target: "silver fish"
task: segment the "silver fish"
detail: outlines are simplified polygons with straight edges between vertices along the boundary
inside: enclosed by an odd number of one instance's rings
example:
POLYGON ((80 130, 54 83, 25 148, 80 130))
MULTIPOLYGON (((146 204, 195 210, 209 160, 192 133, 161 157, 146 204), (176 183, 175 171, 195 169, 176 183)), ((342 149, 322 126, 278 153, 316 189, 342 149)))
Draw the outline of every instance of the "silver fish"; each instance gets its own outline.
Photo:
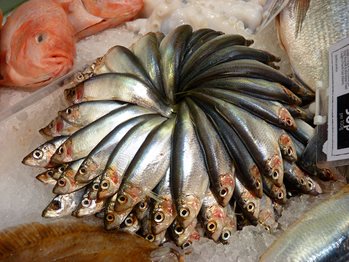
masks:
POLYGON ((170 169, 168 169, 165 175, 157 186, 154 190, 155 194, 156 194, 160 201, 154 201, 151 211, 150 215, 152 220, 151 223, 152 231, 154 234, 158 234, 163 231, 165 231, 171 224, 177 215, 176 210, 171 192, 170 181, 170 169))
POLYGON ((23 164, 31 166, 46 167, 54 166, 51 162, 51 158, 60 145, 66 141, 68 137, 69 136, 59 136, 48 141, 38 147, 26 156, 22 161, 23 164))
POLYGON ((293 71, 298 78, 313 90, 316 90, 317 82, 321 81, 325 87, 328 85, 329 78, 328 71, 328 50, 331 45, 349 36, 349 2, 346 0, 290 0, 288 4, 276 19, 279 38, 289 57, 293 71))
POLYGON ((69 194, 59 195, 55 196, 54 198, 44 210, 41 215, 46 218, 53 218, 66 216, 71 215, 71 213, 75 210, 79 203, 83 194, 83 190, 80 190, 69 194))
POLYGON ((114 194, 109 200, 107 204, 104 219, 104 225, 107 230, 118 229, 119 229, 121 224, 132 211, 132 209, 127 210, 123 212, 116 212, 114 209, 115 203, 118 195, 114 194))
POLYGON ((97 144, 109 133, 117 126, 131 118, 141 115, 153 114, 153 112, 141 107, 133 105, 127 105, 127 106, 116 109, 92 123, 83 128, 79 130, 67 139, 58 149, 52 157, 52 161, 60 163, 69 162, 81 158, 86 157, 97 144))
POLYGON ((345 186, 341 191, 307 212, 287 229, 267 250, 260 258, 260 262, 269 261, 267 262, 278 261, 347 261, 349 257, 348 247, 349 233, 349 211, 348 207, 349 197, 349 187, 345 186))
POLYGON ((115 205, 115 211, 122 211, 134 206, 141 201, 143 201, 146 196, 152 193, 151 192, 165 175, 170 165, 171 149, 171 143, 172 135, 176 121, 175 117, 167 120, 157 127, 154 128, 149 134, 130 163, 124 175, 123 181, 119 191, 117 201, 115 205))
POLYGON ((75 126, 83 127, 89 124, 110 112, 124 105, 115 101, 89 101, 76 104, 69 107, 64 110, 58 112, 59 116, 60 116, 66 121, 75 126))
POLYGON ((186 98, 185 102, 189 105, 190 112, 204 155, 210 180, 211 189, 218 201, 223 206, 227 206, 233 194, 235 183, 235 168, 233 162, 230 158, 218 133, 213 125, 202 110, 190 99, 186 98))
POLYGON ((111 154, 117 145, 120 141, 126 134, 131 128, 140 123, 151 119, 155 115, 142 115, 128 120, 120 124, 116 127, 96 145, 93 149, 87 156, 85 160, 81 165, 75 177, 78 182, 87 182, 96 177, 100 175, 104 170, 111 154))
POLYGON ((272 232, 277 229, 278 224, 276 221, 272 200, 266 195, 264 194, 260 202, 260 212, 258 216, 258 223, 262 225, 267 231, 272 232))
POLYGON ((53 175, 55 173, 56 169, 54 168, 50 168, 45 171, 37 175, 36 178, 37 179, 41 182, 45 184, 48 184, 55 185, 57 181, 58 180, 54 178, 53 175))
POLYGON ((175 220, 171 227, 173 234, 175 243, 184 249, 188 249, 192 245, 193 241, 199 240, 200 236, 196 228, 197 223, 197 219, 195 217, 195 219, 191 221, 189 225, 185 228, 183 228, 179 221, 175 220))
POLYGON ((61 116, 58 116, 50 122, 46 127, 40 129, 39 132, 42 135, 46 137, 51 138, 59 136, 68 136, 79 130, 79 126, 72 125, 72 124, 64 120, 61 116))
POLYGON ((227 214, 224 220, 224 223, 222 231, 220 238, 220 241, 224 244, 228 243, 228 241, 232 235, 233 233, 237 231, 237 220, 235 212, 229 205, 225 208, 227 209, 227 214))
POLYGON ((166 96, 168 99, 170 104, 174 104, 174 96, 177 89, 177 85, 179 84, 179 72, 182 61, 184 55, 186 43, 188 40, 192 32, 192 27, 188 25, 183 25, 178 27, 169 34, 161 41, 160 46, 161 61, 160 62, 161 69, 163 76, 163 85, 166 96))
POLYGON ((181 102, 177 116, 177 119, 172 143, 173 143, 170 172, 171 172, 171 187, 173 191, 173 195, 176 205, 178 217, 177 218, 182 227, 186 228, 197 216, 200 210, 204 196, 209 185, 209 179, 204 160, 204 157, 200 147, 199 141, 190 117, 189 109, 185 102, 181 102))
POLYGON ((160 60, 161 60, 159 48, 159 43, 155 33, 151 32, 145 35, 132 45, 132 49, 135 55, 139 58, 140 62, 148 73, 151 81, 152 81, 153 85, 157 90, 159 94, 165 97, 162 80, 162 75, 160 67, 160 60))
POLYGON ((102 177, 100 189, 98 193, 98 198, 104 198, 108 197, 112 195, 118 191, 126 171, 132 160, 150 132, 164 121, 165 119, 158 116, 147 121, 139 123, 130 129, 127 133, 120 141, 111 154, 105 167, 105 169, 102 174, 102 177))
POLYGON ((140 220, 139 220, 134 212, 131 212, 126 218, 123 222, 120 227, 120 231, 129 232, 127 233, 135 234, 141 227, 141 225, 140 220))
POLYGON ((107 73, 105 74, 98 75, 83 82, 77 86, 64 91, 65 96, 67 101, 71 103, 78 103, 83 101, 96 100, 115 100, 135 104, 152 110, 158 112, 167 118, 172 113, 172 109, 164 102, 154 89, 153 89, 140 79, 133 75, 122 73, 107 73))

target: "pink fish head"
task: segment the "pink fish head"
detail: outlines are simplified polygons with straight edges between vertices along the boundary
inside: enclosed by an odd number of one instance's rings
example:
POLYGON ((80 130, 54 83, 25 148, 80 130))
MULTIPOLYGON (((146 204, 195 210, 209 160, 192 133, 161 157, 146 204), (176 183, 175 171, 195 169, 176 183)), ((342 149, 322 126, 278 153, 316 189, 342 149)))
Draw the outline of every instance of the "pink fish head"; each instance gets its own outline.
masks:
POLYGON ((73 28, 70 23, 62 7, 53 1, 30 0, 19 7, 9 16, 1 32, 1 74, 3 79, 0 82, 1 85, 12 86, 20 86, 26 88, 32 88, 42 86, 50 82, 54 79, 66 73, 72 66, 75 53, 75 41, 73 28))

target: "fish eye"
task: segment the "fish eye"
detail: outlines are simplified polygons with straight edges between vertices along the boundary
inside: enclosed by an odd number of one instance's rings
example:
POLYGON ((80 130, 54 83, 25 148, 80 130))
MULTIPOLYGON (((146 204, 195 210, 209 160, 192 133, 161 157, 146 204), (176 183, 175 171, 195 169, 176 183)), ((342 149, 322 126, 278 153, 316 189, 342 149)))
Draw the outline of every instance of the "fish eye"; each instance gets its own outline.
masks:
POLYGON ((113 222, 115 218, 113 214, 109 213, 108 215, 107 213, 106 220, 109 222, 113 222))
POLYGON ((80 175, 81 174, 85 174, 86 172, 86 168, 85 167, 81 167, 79 170, 80 175))
POLYGON ((283 200, 284 194, 283 192, 279 192, 277 196, 277 198, 281 200, 282 198, 283 200))
POLYGON ((53 200, 51 203, 51 208, 54 210, 59 210, 61 208, 61 204, 60 201, 56 200, 53 200))
POLYGON ((33 157, 36 159, 41 159, 43 157, 43 153, 42 150, 37 149, 37 151, 36 149, 33 153, 33 157))
POLYGON ((184 218, 188 217, 190 213, 189 209, 187 208, 181 208, 179 212, 179 215, 184 218))
POLYGON ((66 184, 66 180, 63 178, 62 178, 58 180, 58 185, 62 187, 64 187, 66 184))
POLYGON ((255 185, 256 189, 260 189, 261 184, 259 180, 258 179, 255 181, 255 185))
POLYGON ((216 222, 212 221, 208 223, 206 227, 208 231, 212 233, 216 230, 217 226, 216 222))
POLYGON ((312 182, 313 181, 308 180, 308 185, 310 189, 313 189, 314 185, 312 182))
POLYGON ((49 129, 52 129, 54 126, 54 121, 51 121, 48 126, 49 129))
POLYGON ((279 178, 279 174, 278 170, 275 170, 272 174, 272 178, 275 180, 279 178))
POLYGON ((92 187, 94 189, 92 190, 96 190, 95 191, 99 189, 99 183, 94 183, 92 187))
POLYGON ((156 223, 160 223, 164 220, 164 216, 163 212, 159 211, 157 212, 156 212, 154 216, 154 220, 156 223))
POLYGON ((133 220, 131 217, 127 217, 129 218, 126 218, 125 223, 125 225, 129 227, 130 226, 132 226, 134 221, 133 220))
POLYGON ((60 146, 58 150, 58 154, 63 154, 64 150, 63 146, 60 146))
POLYGON ((145 238, 147 240, 151 242, 152 242, 156 239, 155 238, 153 234, 147 234, 145 238))
POLYGON ((37 43, 41 43, 45 38, 46 37, 42 34, 38 34, 36 37, 36 39, 37 43))
POLYGON ((58 172, 63 173, 65 169, 64 166, 60 166, 58 169, 58 172))
POLYGON ((65 111, 66 114, 68 115, 72 113, 72 109, 71 108, 67 108, 65 111))
POLYGON ((300 184, 304 186, 306 183, 304 179, 302 178, 300 178, 300 184))
POLYGON ((84 79, 84 75, 80 72, 76 75, 76 79, 79 81, 82 81, 84 79))
POLYGON ((227 241, 231 236, 231 232, 227 230, 225 230, 222 234, 221 236, 222 240, 227 241))
POLYGON ((101 184, 101 188, 104 190, 108 189, 109 187, 109 182, 107 180, 103 180, 101 184))
POLYGON ((264 227, 266 231, 270 232, 271 229, 270 226, 267 225, 264 227))
POLYGON ((286 119, 286 123, 288 126, 292 126, 293 123, 292 123, 291 119, 288 118, 286 119))
POLYGON ((143 210, 144 210, 148 207, 147 202, 141 202, 139 206, 140 209, 143 210))
POLYGON ((226 188, 222 188, 219 193, 220 197, 225 197, 228 193, 228 189, 226 188))
POLYGON ((250 202, 247 204, 247 211, 251 213, 253 213, 255 209, 255 207, 254 203, 250 202))
POLYGON ((91 202, 88 198, 85 198, 82 202, 82 206, 87 208, 88 207, 90 206, 91 202))
POLYGON ((182 245, 183 250, 184 249, 186 249, 190 247, 191 246, 191 242, 189 241, 188 241, 186 242, 182 245))
POLYGON ((180 235, 184 233, 184 228, 182 226, 178 225, 177 225, 174 230, 177 235, 180 235))
POLYGON ((126 203, 127 199, 127 197, 123 195, 120 195, 117 200, 120 204, 122 204, 126 203))
POLYGON ((54 173, 52 170, 48 170, 47 173, 47 175, 52 176, 53 176, 53 172, 54 173))
POLYGON ((290 148, 287 148, 287 154, 288 156, 292 156, 293 155, 293 151, 292 148, 288 147, 290 148))

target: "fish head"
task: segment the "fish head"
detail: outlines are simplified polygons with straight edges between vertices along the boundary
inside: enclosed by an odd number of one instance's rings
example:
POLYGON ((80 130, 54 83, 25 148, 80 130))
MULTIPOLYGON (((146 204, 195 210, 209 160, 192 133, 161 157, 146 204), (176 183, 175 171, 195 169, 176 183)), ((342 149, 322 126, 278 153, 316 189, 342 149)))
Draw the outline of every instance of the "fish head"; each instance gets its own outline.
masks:
POLYGON ((252 187, 254 190, 255 195, 258 197, 262 197, 263 193, 263 187, 262 183, 261 174, 258 167, 255 164, 250 168, 249 173, 253 180, 253 184, 252 187))
POLYGON ((171 224, 175 218, 176 216, 176 210, 173 202, 171 196, 163 198, 160 202, 156 202, 152 211, 151 218, 152 216, 152 230, 154 234, 158 234, 163 231, 167 231, 166 230, 171 224))
POLYGON ((219 176, 219 185, 217 201, 223 206, 229 205, 228 204, 230 200, 233 195, 235 186, 235 177, 234 172, 231 173, 223 174, 219 176))
POLYGON ((288 134, 284 133, 282 134, 281 134, 278 141, 280 148, 282 156, 286 159, 291 162, 295 162, 297 159, 297 155, 295 146, 293 143, 291 138, 288 134))
POLYGON ((71 139, 67 139, 56 151, 51 158, 53 162, 58 163, 64 163, 73 161, 72 150, 72 148, 73 144, 71 139))
POLYGON ((284 126, 284 128, 288 130, 295 131, 297 127, 295 121, 290 113, 285 107, 281 107, 278 112, 278 115, 279 123, 284 126))
POLYGON ((140 228, 140 222, 137 217, 135 213, 133 212, 131 212, 126 218, 121 225, 120 230, 125 231, 131 233, 136 233, 140 228))
POLYGON ((72 214, 77 217, 81 217, 91 215, 96 213, 102 209, 98 208, 102 205, 97 205, 97 203, 96 199, 92 199, 87 196, 89 195, 84 195, 80 203, 77 208, 72 214))
POLYGON ((48 218, 52 218, 59 217, 66 215, 70 215, 70 211, 71 212, 69 208, 71 204, 71 200, 69 196, 67 195, 59 195, 55 197, 43 211, 42 213, 42 217, 48 218))
POLYGON ((266 175, 271 178, 276 185, 281 186, 283 183, 283 162, 282 157, 277 154, 276 153, 273 157, 269 158, 266 162, 266 175))
POLYGON ((319 177, 323 180, 328 181, 328 180, 332 180, 336 181, 338 178, 335 172, 328 168, 317 168, 316 166, 316 172, 319 177))
POLYGON ((145 199, 140 202, 135 206, 134 211, 138 219, 143 219, 144 216, 146 216, 149 210, 150 199, 149 197, 145 197, 147 198, 145 199))
POLYGON ((52 156, 56 150, 56 146, 53 144, 48 142, 40 146, 27 155, 22 161, 22 163, 26 165, 33 166, 47 167, 49 164, 52 156))
POLYGON ((54 173, 55 169, 48 169, 48 170, 36 176, 36 180, 37 179, 41 182, 45 184, 50 184, 55 185, 57 181, 52 177, 54 173))
POLYGON ((224 221, 224 225, 220 236, 220 240, 223 244, 227 244, 228 242, 228 241, 234 232, 236 232, 237 228, 237 222, 236 217, 237 216, 228 214, 225 218, 224 221))
POLYGON ((132 210, 132 208, 121 212, 117 212, 113 210, 108 210, 105 215, 104 224, 106 229, 109 230, 114 229, 118 229, 124 220, 125 220, 128 215, 132 210))
POLYGON ((84 101, 84 82, 83 82, 74 87, 64 90, 64 95, 66 100, 71 104, 76 104, 81 102, 84 101))
POLYGON ((78 120, 80 116, 79 104, 75 104, 65 109, 66 110, 59 111, 59 116, 60 116, 65 120, 68 122, 73 123, 75 123, 77 118, 78 120))
POLYGON ((117 200, 114 207, 115 211, 121 212, 128 209, 132 208, 138 203, 143 200, 144 196, 143 190, 139 187, 131 184, 124 184, 124 186, 120 191, 118 194, 117 200))
POLYGON ((260 199, 256 197, 250 192, 247 190, 245 191, 243 191, 241 195, 241 202, 239 203, 241 207, 245 212, 253 221, 257 221, 260 210, 260 199))
POLYGON ((185 228, 183 228, 180 222, 176 219, 172 226, 173 231, 174 233, 174 237, 176 244, 184 249, 189 249, 192 245, 193 241, 198 240, 200 239, 200 235, 196 228, 195 228, 197 224, 197 220, 196 218, 185 228))
POLYGON ((258 223, 262 225, 267 231, 271 233, 272 232, 277 228, 278 224, 276 221, 275 215, 273 207, 273 203, 271 199, 265 195, 263 195, 261 202, 261 209, 258 218, 258 223))
POLYGON ((189 226, 197 216, 200 210, 201 206, 201 203, 200 198, 194 195, 186 195, 181 197, 180 198, 177 204, 177 218, 181 226, 185 228, 189 226))
POLYGON ((59 179, 58 179, 56 184, 53 189, 53 193, 58 194, 65 194, 69 193, 73 191, 76 185, 76 183, 73 178, 75 174, 75 173, 72 169, 68 167, 63 173, 59 179))
POLYGON ((103 176, 101 177, 103 178, 100 183, 100 187, 98 193, 98 197, 99 199, 103 199, 108 197, 116 193, 117 190, 119 189, 120 183, 121 182, 118 175, 117 174, 116 169, 108 167, 104 172, 103 176))
POLYGON ((286 189, 284 185, 280 186, 280 187, 274 184, 273 183, 271 190, 271 194, 273 199, 277 202, 281 204, 285 204, 286 202, 286 189))
POLYGON ((88 157, 81 165, 78 170, 75 177, 75 180, 79 182, 84 183, 88 182, 95 177, 96 177, 96 170, 97 170, 99 166, 97 162, 95 162, 92 158, 88 157))
POLYGON ((309 177, 306 177, 306 182, 309 189, 308 192, 308 194, 315 195, 315 196, 320 194, 324 192, 323 191, 319 183, 318 183, 314 180, 309 177))
POLYGON ((2 30, 1 49, 5 57, 1 63, 1 73, 4 79, 0 81, 1 85, 14 86, 19 86, 27 88, 33 88, 45 85, 53 80, 69 71, 73 65, 75 53, 75 40, 73 27, 63 9, 54 1, 31 1, 26 4, 19 6, 8 18, 2 30))
POLYGON ((212 239, 216 242, 218 241, 221 235, 223 229, 225 217, 226 217, 226 213, 221 206, 220 206, 216 204, 216 205, 209 206, 211 207, 205 209, 205 211, 203 215, 204 219, 204 226, 206 234, 212 239))
POLYGON ((59 116, 53 120, 45 127, 40 129, 39 132, 42 135, 49 138, 54 137, 61 135, 62 130, 65 128, 65 121, 59 116))

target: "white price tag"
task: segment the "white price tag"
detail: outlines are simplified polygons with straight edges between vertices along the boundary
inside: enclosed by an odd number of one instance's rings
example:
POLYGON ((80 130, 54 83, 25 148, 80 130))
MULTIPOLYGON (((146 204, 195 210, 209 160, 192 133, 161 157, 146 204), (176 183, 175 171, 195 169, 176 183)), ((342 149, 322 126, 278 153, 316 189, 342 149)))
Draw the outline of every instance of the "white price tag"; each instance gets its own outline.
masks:
POLYGON ((328 145, 327 160, 329 161, 349 159, 349 37, 331 46, 329 50, 329 101, 328 124, 328 145))

